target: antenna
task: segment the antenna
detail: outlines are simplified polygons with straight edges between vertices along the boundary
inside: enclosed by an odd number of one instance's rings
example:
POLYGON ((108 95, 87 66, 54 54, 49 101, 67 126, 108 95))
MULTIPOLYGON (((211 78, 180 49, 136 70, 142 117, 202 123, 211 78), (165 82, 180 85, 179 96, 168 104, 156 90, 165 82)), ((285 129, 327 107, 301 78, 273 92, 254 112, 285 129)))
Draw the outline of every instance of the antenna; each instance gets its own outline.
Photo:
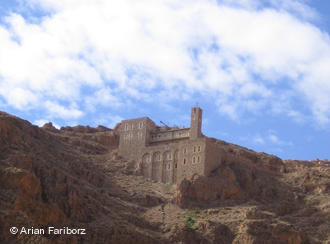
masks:
POLYGON ((159 122, 165 126, 170 127, 162 121, 159 122))

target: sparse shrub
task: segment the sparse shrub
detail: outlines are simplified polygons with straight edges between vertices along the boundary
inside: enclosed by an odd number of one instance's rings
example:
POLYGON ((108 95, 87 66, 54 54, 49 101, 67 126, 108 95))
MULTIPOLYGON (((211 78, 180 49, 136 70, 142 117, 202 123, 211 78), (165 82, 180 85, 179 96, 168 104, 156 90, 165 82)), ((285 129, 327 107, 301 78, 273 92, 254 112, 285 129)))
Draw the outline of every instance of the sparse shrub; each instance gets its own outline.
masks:
POLYGON ((197 228, 196 224, 198 220, 200 217, 200 210, 197 208, 195 208, 191 210, 185 212, 185 220, 186 228, 191 231, 195 231, 197 228))

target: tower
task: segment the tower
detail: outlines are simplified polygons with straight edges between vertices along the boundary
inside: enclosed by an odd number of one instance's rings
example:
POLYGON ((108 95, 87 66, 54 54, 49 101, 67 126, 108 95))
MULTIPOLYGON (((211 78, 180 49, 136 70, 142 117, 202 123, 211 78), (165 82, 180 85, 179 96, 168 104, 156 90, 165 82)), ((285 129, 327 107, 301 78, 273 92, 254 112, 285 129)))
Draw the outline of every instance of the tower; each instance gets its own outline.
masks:
POLYGON ((199 107, 193 107, 191 110, 191 118, 190 135, 190 139, 196 139, 202 136, 201 130, 202 120, 202 109, 199 107))

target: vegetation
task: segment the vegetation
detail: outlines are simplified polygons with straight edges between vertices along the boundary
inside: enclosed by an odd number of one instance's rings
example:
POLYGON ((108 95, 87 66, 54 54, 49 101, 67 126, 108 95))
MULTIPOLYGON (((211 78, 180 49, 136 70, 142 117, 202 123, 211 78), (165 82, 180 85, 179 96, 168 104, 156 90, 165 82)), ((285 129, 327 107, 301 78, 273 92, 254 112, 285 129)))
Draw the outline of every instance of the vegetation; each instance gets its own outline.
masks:
POLYGON ((191 231, 195 231, 197 228, 196 224, 198 220, 200 217, 200 210, 197 208, 195 208, 191 210, 185 212, 185 220, 186 228, 191 231))

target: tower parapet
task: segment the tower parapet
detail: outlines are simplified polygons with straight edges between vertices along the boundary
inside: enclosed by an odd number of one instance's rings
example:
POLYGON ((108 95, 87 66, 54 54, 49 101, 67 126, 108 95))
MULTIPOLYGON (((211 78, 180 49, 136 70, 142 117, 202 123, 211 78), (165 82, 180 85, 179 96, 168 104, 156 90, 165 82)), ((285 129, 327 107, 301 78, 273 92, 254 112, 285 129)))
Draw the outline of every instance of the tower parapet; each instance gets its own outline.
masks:
POLYGON ((202 137, 201 127, 202 125, 202 109, 199 107, 193 107, 191 110, 191 118, 190 135, 190 139, 196 139, 202 137))

